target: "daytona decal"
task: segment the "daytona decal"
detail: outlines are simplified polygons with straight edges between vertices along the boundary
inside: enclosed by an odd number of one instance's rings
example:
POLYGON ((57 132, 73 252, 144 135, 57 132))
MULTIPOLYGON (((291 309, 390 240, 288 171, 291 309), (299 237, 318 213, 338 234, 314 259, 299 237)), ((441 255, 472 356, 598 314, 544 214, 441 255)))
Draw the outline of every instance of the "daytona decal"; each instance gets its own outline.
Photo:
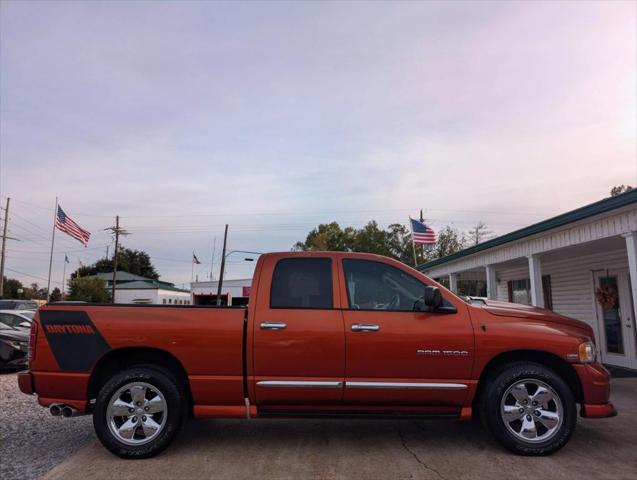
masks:
POLYGON ((93 324, 86 311, 68 310, 40 310, 39 314, 44 333, 61 370, 83 372, 90 371, 94 364, 101 356, 110 351, 110 347, 103 337, 93 324))

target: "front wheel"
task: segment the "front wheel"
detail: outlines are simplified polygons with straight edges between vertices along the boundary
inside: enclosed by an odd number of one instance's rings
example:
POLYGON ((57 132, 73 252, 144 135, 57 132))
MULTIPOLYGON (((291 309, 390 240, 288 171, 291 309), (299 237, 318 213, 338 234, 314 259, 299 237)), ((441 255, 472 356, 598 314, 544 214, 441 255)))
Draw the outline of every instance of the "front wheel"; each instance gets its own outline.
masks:
POLYGON ((484 390, 480 403, 480 414, 487 427, 499 443, 515 453, 526 455, 548 455, 558 450, 566 444, 575 429, 576 417, 576 408, 573 394, 567 384, 552 370, 542 365, 529 362, 519 362, 505 368, 495 375, 484 390))
POLYGON ((158 454, 172 442, 184 419, 184 397, 177 383, 169 375, 158 369, 143 367, 135 367, 115 375, 102 387, 96 400, 93 418, 94 427, 97 435, 102 444, 113 453, 123 458, 147 458, 158 454))

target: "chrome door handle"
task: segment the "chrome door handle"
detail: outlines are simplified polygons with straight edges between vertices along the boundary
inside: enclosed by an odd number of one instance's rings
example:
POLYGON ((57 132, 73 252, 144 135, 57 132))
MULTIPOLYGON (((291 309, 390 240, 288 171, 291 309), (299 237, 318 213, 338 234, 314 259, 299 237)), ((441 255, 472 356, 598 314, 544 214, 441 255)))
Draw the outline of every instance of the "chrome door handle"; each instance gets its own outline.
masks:
POLYGON ((288 324, 281 322, 262 322, 260 323, 260 327, 261 329, 272 330, 281 330, 286 328, 288 324))
POLYGON ((353 324, 350 329, 354 332, 374 332, 379 331, 380 328, 379 325, 371 324, 353 324))

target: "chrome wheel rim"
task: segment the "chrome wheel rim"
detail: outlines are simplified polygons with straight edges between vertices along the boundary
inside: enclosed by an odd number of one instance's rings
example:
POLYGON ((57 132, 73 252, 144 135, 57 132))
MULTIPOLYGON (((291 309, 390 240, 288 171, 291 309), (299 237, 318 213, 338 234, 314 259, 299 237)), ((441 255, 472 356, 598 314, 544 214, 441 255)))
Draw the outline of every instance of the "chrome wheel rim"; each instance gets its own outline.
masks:
POLYGON ((519 439, 525 442, 536 443, 543 442, 551 438, 558 432, 563 420, 563 408, 561 400, 555 390, 545 383, 536 379, 525 379, 515 383, 508 388, 502 397, 500 409, 502 420, 509 432, 519 439))
POLYGON ((140 445, 148 443, 158 436, 165 426, 167 417, 167 403, 162 393, 153 385, 143 382, 133 382, 123 386, 111 397, 107 409, 107 418, 109 430, 118 441, 128 445, 140 445))

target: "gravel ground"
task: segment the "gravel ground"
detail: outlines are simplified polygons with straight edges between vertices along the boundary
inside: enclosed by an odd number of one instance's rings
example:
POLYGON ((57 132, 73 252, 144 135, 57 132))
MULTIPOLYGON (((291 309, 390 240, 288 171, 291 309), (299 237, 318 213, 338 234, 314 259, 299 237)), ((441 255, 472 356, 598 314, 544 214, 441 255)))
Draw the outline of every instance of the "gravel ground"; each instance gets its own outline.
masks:
POLYGON ((0 373, 0 479, 5 480, 38 478, 55 466, 65 460, 73 453, 93 439, 94 435, 90 416, 67 419, 50 415, 48 410, 38 405, 35 396, 30 397, 21 393, 17 385, 17 375, 13 373, 0 373))

